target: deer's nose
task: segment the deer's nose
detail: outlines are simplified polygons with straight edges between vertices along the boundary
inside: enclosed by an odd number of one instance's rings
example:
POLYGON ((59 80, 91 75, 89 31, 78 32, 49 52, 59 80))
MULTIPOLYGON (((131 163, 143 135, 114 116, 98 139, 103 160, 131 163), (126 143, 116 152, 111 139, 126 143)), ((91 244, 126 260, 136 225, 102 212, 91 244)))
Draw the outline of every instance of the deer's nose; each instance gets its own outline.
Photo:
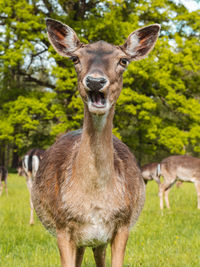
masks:
POLYGON ((86 84, 89 89, 94 90, 99 90, 103 88, 107 82, 107 80, 103 77, 101 77, 95 78, 91 76, 87 76, 86 80, 86 84))

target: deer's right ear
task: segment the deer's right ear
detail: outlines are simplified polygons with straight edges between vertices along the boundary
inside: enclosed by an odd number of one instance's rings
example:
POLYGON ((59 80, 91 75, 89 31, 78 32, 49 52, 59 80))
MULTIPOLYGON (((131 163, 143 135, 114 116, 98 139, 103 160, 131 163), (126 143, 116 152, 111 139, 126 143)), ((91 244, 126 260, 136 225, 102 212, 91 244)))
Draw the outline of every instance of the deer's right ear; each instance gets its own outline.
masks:
POLYGON ((144 58, 153 48, 158 37, 160 29, 160 25, 156 24, 153 24, 142 28, 137 30, 130 34, 125 43, 122 47, 121 45, 122 50, 128 55, 130 56, 131 60, 139 60, 144 58))
POLYGON ((73 29, 66 25, 56 20, 51 19, 47 19, 46 21, 48 36, 50 42, 56 51, 61 55, 66 57, 70 57, 74 51, 78 49, 81 45, 81 43, 73 29))

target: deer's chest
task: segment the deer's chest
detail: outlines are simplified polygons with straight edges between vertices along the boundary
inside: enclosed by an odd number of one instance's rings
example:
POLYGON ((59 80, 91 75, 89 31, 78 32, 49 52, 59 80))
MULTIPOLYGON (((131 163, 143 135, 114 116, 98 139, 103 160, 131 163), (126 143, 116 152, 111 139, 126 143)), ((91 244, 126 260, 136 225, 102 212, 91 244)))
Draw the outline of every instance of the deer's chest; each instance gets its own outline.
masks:
POLYGON ((111 240, 113 233, 115 227, 113 223, 111 224, 109 219, 111 219, 111 214, 108 214, 105 210, 101 209, 95 209, 95 208, 91 210, 86 214, 84 214, 83 218, 84 222, 80 224, 76 225, 77 230, 75 233, 75 239, 79 246, 98 246, 104 244, 105 244, 111 240))
POLYGON ((121 214, 121 208, 115 200, 114 195, 102 194, 100 197, 97 193, 96 198, 94 193, 94 195, 87 198, 79 193, 79 197, 77 194, 76 199, 78 201, 74 201, 71 204, 67 195, 63 199, 63 206, 65 217, 65 221, 68 222, 66 226, 69 229, 73 236, 73 240, 75 240, 78 246, 97 246, 105 244, 111 240, 116 228, 119 221, 124 220, 117 214, 121 214))

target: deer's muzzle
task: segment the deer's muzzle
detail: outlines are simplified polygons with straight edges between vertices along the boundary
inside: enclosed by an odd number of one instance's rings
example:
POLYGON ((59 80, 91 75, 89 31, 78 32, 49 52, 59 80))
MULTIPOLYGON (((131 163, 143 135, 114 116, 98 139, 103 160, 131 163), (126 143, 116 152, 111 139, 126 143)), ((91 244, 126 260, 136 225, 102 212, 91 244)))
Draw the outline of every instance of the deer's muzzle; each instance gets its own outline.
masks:
POLYGON ((96 78, 91 76, 87 76, 86 81, 86 85, 90 90, 95 91, 93 90, 97 91, 103 89, 107 82, 107 81, 104 77, 100 77, 96 78))

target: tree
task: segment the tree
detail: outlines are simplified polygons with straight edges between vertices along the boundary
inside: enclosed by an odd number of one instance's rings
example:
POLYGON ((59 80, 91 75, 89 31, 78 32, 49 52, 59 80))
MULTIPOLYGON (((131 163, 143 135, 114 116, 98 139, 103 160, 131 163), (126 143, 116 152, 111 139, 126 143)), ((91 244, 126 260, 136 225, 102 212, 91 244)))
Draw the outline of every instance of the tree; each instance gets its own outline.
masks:
POLYGON ((200 152, 199 141, 199 128, 200 112, 199 95, 200 75, 199 56, 200 52, 199 39, 200 30, 199 11, 190 12, 181 4, 171 0, 119 0, 113 1, 105 0, 101 1, 95 0, 68 1, 60 0, 55 1, 47 0, 10 0, 6 1, 0 0, 0 22, 1 26, 0 63, 0 114, 3 119, 0 123, 0 142, 2 147, 10 143, 18 149, 20 154, 33 145, 46 147, 52 143, 58 133, 81 127, 83 116, 83 106, 77 91, 76 74, 71 61, 56 54, 47 39, 45 27, 45 18, 49 17, 60 20, 73 28, 77 33, 82 42, 88 43, 102 39, 117 45, 122 44, 124 40, 133 30, 148 24, 157 23, 161 24, 161 32, 160 37, 154 49, 147 58, 139 62, 130 63, 128 70, 124 75, 124 88, 117 104, 114 125, 114 133, 126 143, 136 155, 140 163, 152 160, 158 160, 166 155, 176 153, 180 154, 189 153, 198 156, 200 152), (23 141, 24 147, 20 149, 20 140, 27 137, 23 122, 20 123, 19 132, 10 117, 15 115, 12 111, 12 105, 20 105, 23 112, 22 98, 30 107, 32 98, 33 104, 40 99, 42 95, 48 99, 52 97, 50 107, 53 111, 48 123, 44 119, 47 110, 43 109, 43 115, 38 117, 37 121, 42 128, 35 127, 32 131, 32 136, 28 135, 29 140, 23 141), (45 142, 36 136, 42 132, 48 131, 48 137, 45 142), (21 135, 16 136, 18 131, 21 135))

